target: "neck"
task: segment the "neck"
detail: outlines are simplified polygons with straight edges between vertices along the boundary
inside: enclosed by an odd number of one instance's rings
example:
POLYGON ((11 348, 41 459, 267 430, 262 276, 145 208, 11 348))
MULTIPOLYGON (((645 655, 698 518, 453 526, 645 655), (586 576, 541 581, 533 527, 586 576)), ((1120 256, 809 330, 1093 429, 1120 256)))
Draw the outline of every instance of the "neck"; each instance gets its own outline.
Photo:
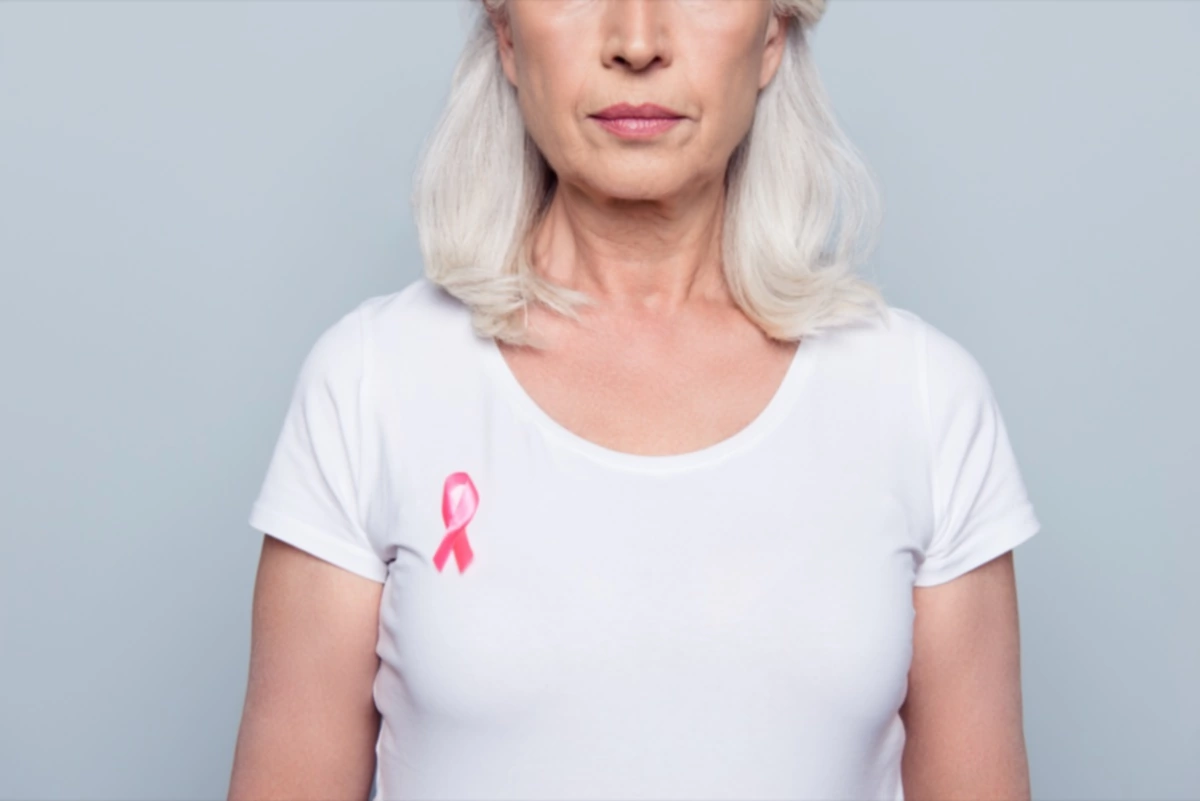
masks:
POLYGON ((602 197, 560 182, 533 239, 533 265, 542 275, 570 288, 586 291, 608 308, 668 315, 693 302, 730 302, 721 269, 721 233, 725 202, 723 182, 717 181, 696 190, 666 199, 647 201, 602 197))

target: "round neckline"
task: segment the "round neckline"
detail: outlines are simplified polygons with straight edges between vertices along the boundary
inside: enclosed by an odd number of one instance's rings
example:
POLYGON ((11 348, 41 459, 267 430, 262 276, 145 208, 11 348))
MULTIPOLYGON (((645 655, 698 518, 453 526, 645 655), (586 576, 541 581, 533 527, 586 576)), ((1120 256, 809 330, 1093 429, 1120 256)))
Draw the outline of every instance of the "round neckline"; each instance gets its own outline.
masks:
POLYGON ((506 396, 524 417, 557 442, 584 456, 613 468, 641 472, 673 472, 707 466, 746 449, 760 440, 783 420, 805 385, 804 379, 812 373, 815 357, 815 335, 806 335, 797 347, 775 392, 761 411, 743 428, 722 440, 697 450, 674 454, 657 455, 637 454, 608 448, 571 431, 548 414, 523 387, 507 362, 494 336, 482 337, 484 363, 506 396))

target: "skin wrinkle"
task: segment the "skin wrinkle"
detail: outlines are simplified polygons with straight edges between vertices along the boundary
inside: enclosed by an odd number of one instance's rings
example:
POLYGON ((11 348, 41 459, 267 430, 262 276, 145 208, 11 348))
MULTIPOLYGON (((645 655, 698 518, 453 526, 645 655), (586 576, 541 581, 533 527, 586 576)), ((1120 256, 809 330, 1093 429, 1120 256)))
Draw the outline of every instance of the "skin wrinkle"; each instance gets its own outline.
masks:
POLYGON ((558 176, 558 191, 534 240, 535 262, 563 284, 589 293, 612 305, 650 307, 668 313, 691 296, 723 298, 718 237, 724 210, 723 176, 731 153, 750 128, 757 94, 778 68, 786 21, 771 14, 767 2, 747 3, 701 0, 681 11, 674 4, 645 0, 629 3, 566 3, 555 0, 510 0, 500 24, 501 56, 507 78, 515 86, 527 131, 558 176), (615 102, 654 102, 684 114, 686 119, 655 142, 620 142, 586 117, 615 102), (651 41, 651 30, 671 30, 651 41), (579 52, 591 49, 594 58, 580 58, 579 52))

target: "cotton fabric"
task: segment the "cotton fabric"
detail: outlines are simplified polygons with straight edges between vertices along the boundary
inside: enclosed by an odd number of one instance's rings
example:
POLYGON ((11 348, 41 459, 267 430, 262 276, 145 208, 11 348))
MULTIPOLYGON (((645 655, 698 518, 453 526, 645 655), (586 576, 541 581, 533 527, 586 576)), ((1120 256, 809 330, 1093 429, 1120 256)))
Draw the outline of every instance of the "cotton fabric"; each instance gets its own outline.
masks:
POLYGON ((473 333, 467 307, 423 277, 398 291, 368 298, 323 331, 303 362, 267 472, 249 518, 249 525, 383 586, 374 699, 382 715, 375 774, 378 799, 904 799, 899 766, 906 733, 899 717, 912 653, 913 589, 947 582, 1023 543, 1040 530, 988 378, 976 359, 959 343, 911 311, 889 305, 886 320, 854 323, 804 338, 773 400, 747 427, 720 443, 682 455, 648 456, 612 451, 572 433, 541 410, 512 374, 493 341, 473 333), (446 533, 441 506, 447 476, 466 471, 479 495, 466 531, 474 561, 462 572, 452 556, 439 572, 431 560, 446 533))

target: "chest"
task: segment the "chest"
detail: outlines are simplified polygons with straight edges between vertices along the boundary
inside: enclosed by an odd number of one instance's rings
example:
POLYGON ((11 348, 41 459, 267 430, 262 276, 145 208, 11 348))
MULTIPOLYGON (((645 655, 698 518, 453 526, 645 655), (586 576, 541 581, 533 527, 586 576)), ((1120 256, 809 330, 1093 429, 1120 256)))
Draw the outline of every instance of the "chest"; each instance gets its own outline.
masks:
MULTIPOLYGON (((612 733, 623 719, 648 724, 660 710, 665 731, 679 732, 679 709, 691 710, 710 732, 725 731, 724 720, 746 726, 748 708, 760 710, 764 727, 781 715, 808 731, 829 731, 826 721, 869 738, 890 720, 904 697, 911 651, 913 571, 928 513, 920 453, 893 421, 902 409, 895 395, 841 384, 836 374, 811 383, 799 372, 818 391, 788 394, 745 448, 697 468, 657 473, 628 470, 559 431, 486 373, 471 373, 471 381, 426 381, 421 398, 380 393, 380 414, 366 462, 368 529, 391 553, 380 618, 381 674, 421 719, 502 731, 587 720, 589 730, 612 733), (453 556, 438 571, 432 558, 448 534, 441 507, 444 479, 457 471, 468 471, 478 492, 478 504, 465 530, 474 558, 463 571, 453 556), (714 698, 721 699, 728 717, 708 720, 714 698)), ((637 449, 582 428, 576 434, 630 454, 637 449)), ((686 452, 711 443, 685 442, 659 452, 686 452)), ((666 419, 677 404, 650 400, 666 419)), ((564 427, 570 422, 566 407, 555 412, 564 427)))
MULTIPOLYGON (((563 714, 608 716, 616 705, 691 690, 699 703, 705 692, 747 681, 767 682, 753 691, 811 721, 828 714, 879 726, 902 702, 911 650, 911 558, 903 509, 886 496, 835 494, 781 480, 764 482, 713 475, 710 481, 600 483, 594 475, 558 469, 554 478, 477 470, 481 502, 468 530, 475 560, 461 573, 452 559, 441 572, 428 563, 441 531, 441 521, 422 511, 403 515, 400 526, 430 534, 393 562, 381 609, 383 653, 403 669, 407 691, 425 712, 484 721, 518 721, 563 714)), ((625 714, 646 716, 651 710, 626 708, 625 714)))
POLYGON ((568 350, 546 352, 501 347, 501 368, 509 373, 515 385, 547 415, 578 437, 615 451, 644 455, 676 454, 699 450, 728 438, 747 427, 768 406, 783 381, 797 348, 796 344, 734 341, 717 349, 701 351, 674 349, 624 349, 610 345, 590 348, 575 344, 568 350))

